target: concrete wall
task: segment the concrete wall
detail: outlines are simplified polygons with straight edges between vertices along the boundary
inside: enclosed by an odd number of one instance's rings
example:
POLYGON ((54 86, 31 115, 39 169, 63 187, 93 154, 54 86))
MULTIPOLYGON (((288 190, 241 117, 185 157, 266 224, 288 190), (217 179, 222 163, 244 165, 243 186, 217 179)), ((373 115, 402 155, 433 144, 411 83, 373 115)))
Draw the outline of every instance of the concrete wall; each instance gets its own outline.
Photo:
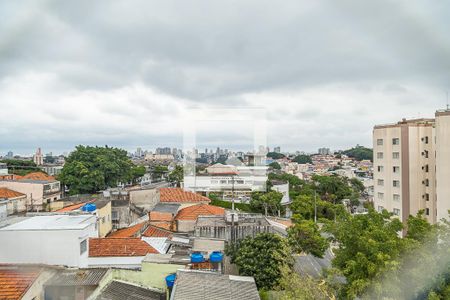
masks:
POLYGON ((130 256, 126 257, 88 257, 88 264, 90 268, 102 267, 109 268, 118 268, 133 269, 137 269, 141 267, 142 260, 146 257, 144 256, 130 256))
POLYGON ((37 264, 60 265, 75 267, 86 267, 88 263, 88 254, 89 244, 87 241, 87 250, 82 254, 80 254, 80 243, 91 235, 97 234, 93 217, 93 223, 84 229, 76 230, 0 230, 0 239, 2 245, 0 249, 0 263, 32 263, 37 264))
POLYGON ((11 198, 9 199, 7 205, 8 215, 24 212, 26 211, 27 197, 25 196, 21 196, 23 197, 11 198))
POLYGON ((177 220, 176 223, 176 231, 179 232, 193 232, 195 228, 196 220, 177 220))
POLYGON ((137 190, 131 191, 129 193, 130 198, 130 202, 134 204, 139 207, 141 207, 149 211, 153 209, 155 205, 159 202, 159 195, 157 191, 157 189, 145 189, 141 190, 137 190))
POLYGON ((112 228, 111 206, 111 202, 110 202, 101 208, 96 211, 98 219, 99 219, 99 223, 98 227, 99 237, 104 237, 111 232, 112 228))

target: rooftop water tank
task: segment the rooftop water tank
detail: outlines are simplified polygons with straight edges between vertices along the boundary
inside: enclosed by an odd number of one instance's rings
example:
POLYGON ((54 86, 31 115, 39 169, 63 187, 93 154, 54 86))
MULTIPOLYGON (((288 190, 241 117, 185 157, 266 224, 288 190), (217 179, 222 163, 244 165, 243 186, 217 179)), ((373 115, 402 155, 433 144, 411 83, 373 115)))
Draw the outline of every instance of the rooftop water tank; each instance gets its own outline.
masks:
POLYGON ((204 258, 202 254, 198 252, 195 252, 191 254, 191 263, 200 263, 204 262, 204 258))
POLYGON ((209 259, 211 263, 218 263, 222 262, 223 258, 223 254, 219 251, 213 251, 210 255, 209 259))
POLYGON ((88 203, 88 204, 83 205, 81 209, 83 211, 88 212, 92 212, 96 210, 96 205, 92 203, 88 203))
POLYGON ((167 287, 171 288, 172 287, 173 287, 176 277, 176 274, 174 273, 172 274, 171 274, 165 277, 167 287))

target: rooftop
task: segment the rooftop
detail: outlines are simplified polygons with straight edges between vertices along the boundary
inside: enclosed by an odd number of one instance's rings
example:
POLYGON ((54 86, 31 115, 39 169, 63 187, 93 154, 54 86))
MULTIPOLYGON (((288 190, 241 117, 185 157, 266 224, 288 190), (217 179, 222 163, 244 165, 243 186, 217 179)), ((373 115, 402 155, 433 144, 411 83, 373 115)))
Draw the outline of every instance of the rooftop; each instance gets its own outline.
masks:
POLYGON ((253 277, 236 276, 228 275, 224 275, 213 272, 178 270, 173 293, 172 300, 179 300, 183 299, 196 300, 204 300, 208 299, 223 300, 241 300, 258 300, 260 299, 258 291, 253 277))
POLYGON ((178 203, 157 203, 155 207, 151 210, 157 212, 165 212, 169 213, 176 214, 178 210, 181 205, 178 203))
POLYGON ((56 181, 56 179, 52 176, 46 174, 42 172, 34 172, 21 176, 23 177, 19 180, 25 180, 42 181, 56 181))
POLYGON ((120 229, 116 231, 111 233, 108 237, 111 238, 123 238, 138 237, 139 234, 141 230, 147 223, 148 222, 142 222, 124 229, 120 229))
POLYGON ((170 237, 174 234, 172 232, 155 226, 150 225, 142 235, 145 237, 170 237))
POLYGON ((225 209, 220 207, 210 205, 206 204, 197 204, 199 205, 195 205, 184 208, 179 211, 175 218, 175 220, 197 220, 199 216, 214 215, 224 215, 225 213, 225 209))
POLYGON ((19 267, 7 265, 0 265, 0 299, 10 300, 17 299, 21 299, 34 282, 40 275, 40 269, 33 267, 19 267))
POLYGON ((0 199, 2 198, 9 199, 21 197, 27 196, 24 194, 7 188, 1 187, 0 188, 0 199))
POLYGON ((125 282, 116 280, 113 280, 102 290, 100 294, 96 299, 99 300, 121 300, 125 299, 130 300, 161 300, 166 299, 165 294, 157 291, 152 290, 139 286, 125 282))
POLYGON ((80 269, 70 270, 66 269, 58 272, 50 279, 44 284, 47 286, 87 286, 98 285, 103 278, 107 273, 109 269, 80 269))
POLYGON ((95 216, 91 215, 49 215, 45 216, 36 216, 25 219, 21 221, 2 228, 0 228, 0 231, 6 231, 13 230, 11 231, 32 230, 72 230, 83 229, 92 224, 91 220, 95 220, 95 216))
POLYGON ((210 199, 206 197, 192 192, 186 191, 185 191, 181 188, 161 188, 159 189, 160 195, 160 202, 182 202, 186 203, 199 202, 210 202, 210 199))
POLYGON ((89 238, 89 257, 107 257, 140 256, 144 256, 148 253, 159 253, 158 251, 144 241, 138 238, 89 238))

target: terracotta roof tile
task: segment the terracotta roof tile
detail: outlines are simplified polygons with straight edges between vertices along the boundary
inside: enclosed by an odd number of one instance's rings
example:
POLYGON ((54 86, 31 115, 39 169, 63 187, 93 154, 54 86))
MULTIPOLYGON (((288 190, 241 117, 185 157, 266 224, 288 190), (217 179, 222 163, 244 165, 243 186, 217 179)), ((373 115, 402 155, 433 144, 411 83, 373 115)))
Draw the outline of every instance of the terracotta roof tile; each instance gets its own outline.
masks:
POLYGON ((55 211, 58 212, 67 212, 76 210, 80 208, 86 204, 89 203, 93 202, 96 200, 92 200, 90 201, 77 204, 70 205, 57 210, 55 211))
POLYGON ((161 188, 159 189, 160 195, 160 202, 188 202, 186 203, 193 202, 210 202, 210 199, 206 197, 189 191, 185 191, 181 188, 161 188))
POLYGON ((170 237, 172 236, 172 232, 159 228, 155 226, 150 225, 147 229, 143 234, 143 236, 148 237, 170 237))
POLYGON ((198 216, 211 215, 224 215, 225 211, 225 209, 223 208, 210 205, 206 204, 197 204, 199 205, 195 205, 187 207, 179 211, 176 217, 175 216, 175 220, 197 220, 198 216))
POLYGON ((112 257, 135 256, 144 256, 148 253, 159 253, 158 251, 144 241, 138 238, 89 238, 89 257, 112 257))
POLYGON ((16 198, 26 196, 25 194, 19 192, 6 188, 2 187, 1 189, 0 187, 0 198, 7 198, 5 199, 16 198))
POLYGON ((143 227, 147 224, 146 222, 142 222, 130 227, 122 229, 116 231, 111 233, 108 237, 111 238, 122 238, 139 237, 139 234, 142 228, 143 227))
POLYGON ((5 299, 10 300, 17 299, 21 299, 34 282, 38 277, 41 271, 37 268, 18 268, 11 266, 0 266, 0 299, 5 299))
POLYGON ((27 174, 18 180, 28 180, 51 181, 55 181, 55 178, 42 172, 34 172, 27 174))

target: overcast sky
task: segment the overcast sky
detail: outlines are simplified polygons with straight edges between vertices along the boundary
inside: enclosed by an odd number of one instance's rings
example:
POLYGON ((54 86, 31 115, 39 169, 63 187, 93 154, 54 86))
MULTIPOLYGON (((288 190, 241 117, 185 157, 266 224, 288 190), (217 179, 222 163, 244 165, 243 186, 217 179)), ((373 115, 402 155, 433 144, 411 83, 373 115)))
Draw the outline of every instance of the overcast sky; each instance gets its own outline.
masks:
MULTIPOLYGON (((183 137, 183 120, 190 109, 233 108, 258 108, 267 111, 262 117, 267 119, 267 142, 270 147, 281 145, 282 150, 314 151, 319 147, 342 149, 357 144, 370 145, 373 124, 394 122, 404 117, 432 117, 436 109, 446 107, 446 92, 450 87, 450 2, 445 0, 399 1, 265 1, 127 1, 4 1, 0 2, 0 156, 9 150, 23 154, 32 153, 38 145, 45 151, 59 152, 71 150, 77 144, 112 145, 130 149, 162 146, 181 147, 183 137)), ((251 144, 251 134, 239 132, 239 122, 229 121, 199 129, 198 146, 219 146, 230 149, 251 144)))

